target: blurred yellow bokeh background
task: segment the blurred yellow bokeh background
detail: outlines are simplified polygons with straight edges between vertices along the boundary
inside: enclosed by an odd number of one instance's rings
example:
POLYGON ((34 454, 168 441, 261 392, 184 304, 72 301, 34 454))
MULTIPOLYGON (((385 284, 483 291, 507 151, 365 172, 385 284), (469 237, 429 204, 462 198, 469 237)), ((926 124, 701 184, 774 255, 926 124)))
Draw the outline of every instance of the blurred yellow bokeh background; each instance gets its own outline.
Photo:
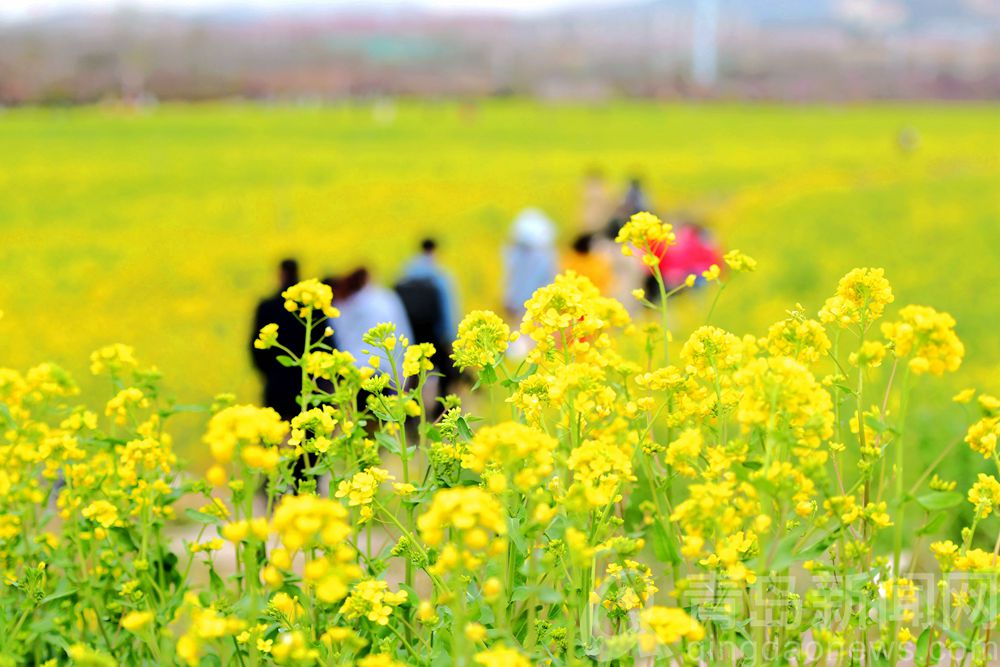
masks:
MULTIPOLYGON (((387 284, 426 234, 441 239, 441 260, 457 276, 463 309, 498 307, 501 282, 500 251, 512 217, 523 207, 539 206, 558 223, 566 247, 580 226, 584 172, 601 169, 617 198, 629 175, 640 175, 660 214, 686 212, 705 222, 725 249, 738 248, 759 259, 759 270, 727 287, 716 323, 740 333, 759 333, 797 302, 815 312, 843 274, 854 266, 883 266, 897 293, 897 304, 922 303, 953 313, 968 349, 966 366, 939 390, 938 406, 917 414, 925 439, 956 431, 939 398, 967 384, 997 390, 1000 220, 1000 126, 995 105, 927 105, 791 106, 618 102, 596 105, 554 105, 525 101, 496 101, 478 104, 406 102, 385 106, 359 102, 316 108, 212 104, 133 111, 110 107, 8 110, 0 116, 4 168, 0 171, 0 365, 23 368, 48 359, 67 367, 88 390, 87 355, 99 345, 119 341, 134 345, 141 360, 162 369, 169 393, 183 403, 206 402, 215 394, 232 390, 241 401, 259 401, 259 385, 248 360, 252 310, 257 300, 275 290, 275 264, 286 255, 300 258, 304 276, 321 276, 367 262, 387 284)), ((704 318, 704 294, 681 303, 680 335, 704 318)), ((196 415, 182 425, 180 451, 193 453, 200 426, 196 415)))

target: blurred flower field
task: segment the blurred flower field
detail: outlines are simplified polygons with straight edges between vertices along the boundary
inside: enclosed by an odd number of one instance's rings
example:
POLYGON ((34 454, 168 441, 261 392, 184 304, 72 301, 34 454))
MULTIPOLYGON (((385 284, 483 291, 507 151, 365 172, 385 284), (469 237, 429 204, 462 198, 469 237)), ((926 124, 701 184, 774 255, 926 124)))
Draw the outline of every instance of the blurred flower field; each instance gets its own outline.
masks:
MULTIPOLYGON (((321 275, 366 261, 388 282, 423 234, 442 238, 442 259, 457 274, 465 309, 497 306, 500 283, 499 249, 512 216, 526 205, 540 206, 559 223, 567 244, 580 218, 583 171, 596 165, 615 186, 634 172, 642 175, 660 213, 684 210, 701 214, 725 246, 741 248, 758 258, 760 270, 728 291, 713 324, 758 335, 797 301, 814 313, 836 279, 854 266, 883 266, 901 302, 927 303, 954 315, 969 353, 962 370, 923 392, 927 405, 912 408, 913 431, 929 460, 943 435, 957 433, 964 416, 944 399, 966 385, 994 391, 1000 344, 995 334, 1000 292, 994 249, 1000 246, 1000 129, 995 106, 878 105, 853 107, 671 106, 625 103, 586 107, 500 101, 475 107, 412 102, 376 112, 367 104, 314 108, 207 105, 149 110, 8 110, 0 113, 0 145, 5 146, 0 181, 0 302, 1 365, 22 368, 47 359, 65 365, 90 390, 85 364, 90 351, 113 341, 129 342, 143 358, 157 361, 167 380, 165 391, 182 403, 205 402, 218 390, 233 389, 241 402, 260 400, 249 362, 250 316, 256 299, 274 290, 273 264, 286 253, 301 257, 306 275, 321 275), (900 150, 901 131, 917 139, 913 151, 900 150)), ((203 426, 203 415, 178 423, 180 453, 189 453, 203 426)), ((694 298, 677 306, 688 314, 687 331, 702 323, 706 308, 694 298)))

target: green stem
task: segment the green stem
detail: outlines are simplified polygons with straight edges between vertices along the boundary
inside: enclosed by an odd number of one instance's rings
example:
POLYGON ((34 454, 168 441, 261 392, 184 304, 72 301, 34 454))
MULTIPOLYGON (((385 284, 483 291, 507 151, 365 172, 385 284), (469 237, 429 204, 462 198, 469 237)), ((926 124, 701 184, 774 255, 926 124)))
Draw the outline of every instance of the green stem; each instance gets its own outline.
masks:
POLYGON ((312 398, 312 382, 307 373, 306 362, 312 346, 312 312, 311 308, 306 315, 305 328, 305 337, 303 351, 300 361, 302 389, 300 396, 300 412, 304 412, 307 410, 312 398))
POLYGON ((657 284, 660 298, 659 307, 661 318, 664 352, 664 366, 669 365, 670 361, 670 354, 669 350, 670 340, 668 310, 668 294, 658 265, 653 268, 653 274, 657 284))
POLYGON ((714 313, 717 305, 720 299, 721 295, 728 283, 725 283, 720 280, 719 283, 719 288, 715 296, 711 305, 708 313, 706 317, 706 324, 710 323, 714 313))

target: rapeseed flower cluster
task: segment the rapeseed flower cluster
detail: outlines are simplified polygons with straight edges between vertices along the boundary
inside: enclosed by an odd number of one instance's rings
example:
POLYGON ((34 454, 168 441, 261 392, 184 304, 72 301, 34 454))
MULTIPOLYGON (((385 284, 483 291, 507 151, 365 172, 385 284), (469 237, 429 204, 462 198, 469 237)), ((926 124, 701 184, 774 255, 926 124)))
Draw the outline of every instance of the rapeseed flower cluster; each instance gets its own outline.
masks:
POLYGON ((271 522, 272 530, 278 537, 283 547, 292 553, 306 549, 326 549, 338 547, 351 533, 351 527, 346 521, 348 513, 342 504, 336 501, 311 495, 293 496, 289 495, 284 497, 275 509, 271 522))
POLYGON ((892 343, 895 354, 901 358, 909 357, 908 365, 911 371, 917 374, 928 373, 935 375, 956 371, 961 364, 964 354, 964 347, 954 331, 956 321, 946 313, 940 313, 931 307, 910 305, 900 309, 900 322, 882 324, 883 335, 892 343))
POLYGON ((642 612, 640 616, 642 628, 647 632, 639 637, 646 651, 653 651, 657 645, 667 645, 674 644, 684 639, 692 641, 701 641, 705 635, 705 631, 702 625, 696 620, 690 617, 683 609, 658 606, 652 606, 642 612))
POLYGON ((462 466, 481 475, 489 470, 491 474, 509 475, 514 486, 527 495, 552 474, 554 467, 554 454, 558 446, 558 441, 544 432, 515 422, 505 422, 494 426, 486 426, 480 429, 468 444, 462 458, 462 466))
POLYGON ((530 356, 536 363, 549 361, 561 351, 565 354, 584 354, 592 348, 605 349, 611 345, 607 334, 613 328, 628 325, 629 317, 623 306, 615 300, 602 296, 599 290, 586 278, 571 271, 557 276, 553 284, 538 289, 525 304, 526 311, 521 324, 521 332, 531 337, 536 345, 530 356))
POLYGON ((252 456, 257 456, 262 448, 274 448, 280 445, 288 432, 288 424, 282 421, 277 412, 270 408, 261 408, 249 405, 237 405, 225 408, 212 417, 203 440, 208 446, 211 454, 215 461, 221 464, 226 464, 232 461, 239 448, 241 456, 245 457, 247 450, 253 452, 252 456))
POLYGON ((348 507, 361 507, 361 522, 367 521, 373 517, 372 503, 381 483, 391 478, 388 471, 373 467, 356 473, 348 480, 340 481, 334 497, 341 498, 346 498, 348 507))
POLYGON ((884 270, 875 268, 858 268, 851 271, 839 281, 835 295, 829 298, 819 312, 821 321, 828 324, 835 324, 840 327, 847 327, 853 324, 866 328, 873 322, 881 317, 887 305, 894 301, 894 296, 889 283, 884 274, 884 270))
POLYGON ((116 342, 93 352, 90 356, 90 369, 92 374, 97 375, 108 373, 116 375, 129 370, 135 369, 138 365, 133 347, 116 342))
POLYGON ((489 311, 472 311, 461 321, 453 348, 452 358, 459 369, 480 369, 495 364, 508 348, 511 336, 510 328, 501 317, 489 311))
POLYGON ((654 250, 660 247, 666 247, 674 244, 676 240, 672 225, 664 222, 656 216, 647 212, 637 212, 620 229, 615 240, 619 243, 623 254, 629 255, 633 254, 633 248, 638 249, 642 252, 642 261, 651 267, 657 266, 661 260, 654 250))
POLYGON ((459 487, 435 492, 428 509, 418 517, 416 524, 423 542, 432 547, 444 546, 436 564, 439 570, 450 570, 459 567, 474 569, 481 563, 480 555, 489 550, 495 550, 503 547, 503 538, 508 528, 501 505, 494 495, 478 487, 459 487), (445 545, 446 533, 453 539, 445 545))
POLYGON ((339 316, 339 311, 332 306, 333 293, 329 286, 315 279, 308 279, 290 287, 281 293, 285 301, 284 306, 286 310, 297 314, 302 318, 309 316, 314 309, 321 312, 328 318, 334 318, 339 316))
POLYGON ((394 593, 388 590, 388 584, 381 580, 368 580, 357 583, 340 609, 340 613, 348 620, 363 618, 382 626, 387 625, 393 609, 407 600, 407 594, 404 590, 394 593))

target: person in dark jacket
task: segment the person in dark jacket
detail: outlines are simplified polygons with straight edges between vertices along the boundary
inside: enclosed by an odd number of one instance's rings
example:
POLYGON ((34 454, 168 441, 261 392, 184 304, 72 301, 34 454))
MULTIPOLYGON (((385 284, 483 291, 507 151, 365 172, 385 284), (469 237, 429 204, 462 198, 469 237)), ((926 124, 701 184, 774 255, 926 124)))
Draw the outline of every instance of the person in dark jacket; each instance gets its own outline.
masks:
MULTIPOLYGON (((295 315, 285 309, 282 292, 299 282, 299 270, 297 260, 285 259, 279 265, 279 289, 276 294, 261 301, 256 310, 250 344, 254 366, 264 378, 263 404, 274 409, 285 420, 290 420, 300 412, 298 398, 302 390, 301 368, 283 366, 276 358, 286 353, 276 347, 261 350, 254 347, 253 343, 262 327, 271 323, 278 323, 278 343, 300 356, 305 348, 305 328, 295 315)), ((312 342, 321 340, 327 322, 325 316, 318 312, 313 318, 314 327, 312 342)))
MULTIPOLYGON (((425 238, 420 245, 420 253, 406 264, 401 280, 394 286, 402 301, 412 328, 415 343, 431 343, 436 350, 432 361, 436 370, 440 375, 437 384, 437 398, 443 398, 448 394, 452 385, 458 378, 458 373, 450 359, 452 343, 456 335, 456 297, 453 278, 437 261, 437 241, 432 238, 425 238)), ((436 405, 431 412, 435 418, 441 411, 441 405, 436 405)))

